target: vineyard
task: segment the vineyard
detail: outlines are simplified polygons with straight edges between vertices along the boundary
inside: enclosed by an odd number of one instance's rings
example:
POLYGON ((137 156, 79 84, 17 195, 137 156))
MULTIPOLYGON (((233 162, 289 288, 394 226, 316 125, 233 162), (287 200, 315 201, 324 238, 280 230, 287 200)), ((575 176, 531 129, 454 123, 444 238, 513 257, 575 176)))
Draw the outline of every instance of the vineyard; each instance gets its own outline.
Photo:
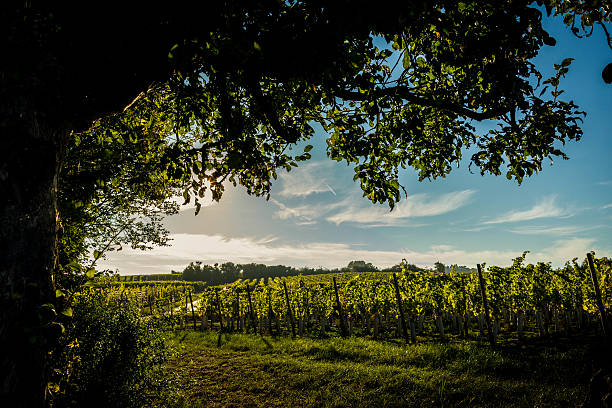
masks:
POLYGON ((268 335, 315 336, 368 336, 375 339, 400 339, 408 343, 427 341, 446 341, 453 337, 487 339, 493 345, 502 340, 518 341, 535 336, 546 336, 553 333, 591 332, 601 333, 606 314, 612 312, 612 260, 605 258, 595 259, 593 264, 601 297, 597 296, 588 262, 566 264, 565 268, 555 269, 548 264, 524 265, 524 256, 515 259, 512 266, 505 268, 493 266, 482 270, 482 282, 478 273, 447 273, 403 271, 397 274, 385 272, 332 274, 314 276, 251 280, 238 280, 231 284, 211 287, 201 282, 190 283, 182 281, 148 282, 101 282, 89 290, 104 292, 110 301, 134 300, 145 315, 170 318, 173 324, 182 327, 189 325, 195 329, 228 332, 250 331, 268 335))

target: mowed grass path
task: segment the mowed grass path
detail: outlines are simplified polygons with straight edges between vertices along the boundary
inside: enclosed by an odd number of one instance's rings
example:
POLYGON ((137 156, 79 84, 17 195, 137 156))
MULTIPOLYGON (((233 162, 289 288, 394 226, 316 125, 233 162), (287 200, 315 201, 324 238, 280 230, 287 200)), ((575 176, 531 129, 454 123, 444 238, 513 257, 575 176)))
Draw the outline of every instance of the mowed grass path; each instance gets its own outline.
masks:
POLYGON ((593 372, 594 344, 585 345, 583 339, 559 342, 555 346, 533 343, 527 347, 505 346, 493 352, 486 345, 468 341, 410 346, 359 338, 299 339, 266 337, 242 334, 225 334, 221 336, 213 332, 180 332, 171 334, 170 341, 177 352, 162 368, 149 394, 150 405, 156 407, 473 407, 574 407, 584 400, 589 379, 593 372))

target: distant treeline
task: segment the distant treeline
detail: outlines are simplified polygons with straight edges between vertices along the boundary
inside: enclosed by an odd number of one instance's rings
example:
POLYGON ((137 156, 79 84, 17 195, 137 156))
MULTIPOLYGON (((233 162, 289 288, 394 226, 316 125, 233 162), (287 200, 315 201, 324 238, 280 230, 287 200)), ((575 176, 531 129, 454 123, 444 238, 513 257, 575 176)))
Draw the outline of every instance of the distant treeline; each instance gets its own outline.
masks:
MULTIPOLYGON (((280 265, 271 266, 253 263, 247 264, 236 264, 229 262, 223 264, 207 265, 200 262, 192 262, 182 271, 182 279, 186 281, 205 281, 210 285, 216 285, 234 282, 236 279, 267 279, 286 276, 328 274, 338 272, 374 272, 378 271, 397 272, 401 272, 402 269, 400 263, 389 268, 380 269, 370 263, 363 261, 351 261, 346 267, 338 269, 314 268, 295 268, 290 266, 280 265)), ((408 265, 408 269, 415 271, 424 270, 414 265, 408 265)), ((177 276, 180 272, 172 271, 172 276, 177 276)))

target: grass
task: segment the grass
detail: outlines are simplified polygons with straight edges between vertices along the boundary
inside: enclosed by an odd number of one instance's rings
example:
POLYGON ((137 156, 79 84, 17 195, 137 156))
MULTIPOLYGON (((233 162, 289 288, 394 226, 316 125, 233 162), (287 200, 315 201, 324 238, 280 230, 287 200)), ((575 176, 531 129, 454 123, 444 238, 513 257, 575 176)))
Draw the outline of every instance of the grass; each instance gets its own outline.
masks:
POLYGON ((162 368, 149 393, 149 405, 155 407, 460 407, 574 407, 583 401, 593 369, 592 362, 594 340, 575 339, 550 345, 535 342, 528 346, 505 345, 494 351, 476 342, 459 341, 442 344, 428 343, 409 346, 354 337, 349 339, 331 338, 326 339, 275 337, 241 334, 224 334, 186 331, 171 334, 170 342, 176 353, 162 368))

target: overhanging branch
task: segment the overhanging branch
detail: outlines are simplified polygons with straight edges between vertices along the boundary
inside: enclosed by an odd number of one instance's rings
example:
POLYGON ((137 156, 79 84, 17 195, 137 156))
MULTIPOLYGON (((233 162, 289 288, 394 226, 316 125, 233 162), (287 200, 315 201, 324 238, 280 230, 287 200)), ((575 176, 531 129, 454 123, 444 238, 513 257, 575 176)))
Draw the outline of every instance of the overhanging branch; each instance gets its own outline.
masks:
POLYGON ((265 117, 272 127, 278 136, 289 143, 294 143, 299 139, 299 135, 295 134, 297 132, 291 132, 283 126, 278 117, 277 114, 268 97, 264 95, 258 82, 255 78, 250 81, 250 91, 262 110, 265 117))
POLYGON ((426 106, 448 111, 479 121, 498 117, 508 112, 510 108, 501 108, 483 112, 477 112, 460 105, 443 101, 437 101, 412 93, 410 89, 402 86, 395 86, 397 87, 378 88, 366 93, 344 90, 336 90, 334 95, 345 100, 362 101, 372 99, 376 99, 388 96, 392 96, 399 97, 409 102, 422 106, 426 106))

